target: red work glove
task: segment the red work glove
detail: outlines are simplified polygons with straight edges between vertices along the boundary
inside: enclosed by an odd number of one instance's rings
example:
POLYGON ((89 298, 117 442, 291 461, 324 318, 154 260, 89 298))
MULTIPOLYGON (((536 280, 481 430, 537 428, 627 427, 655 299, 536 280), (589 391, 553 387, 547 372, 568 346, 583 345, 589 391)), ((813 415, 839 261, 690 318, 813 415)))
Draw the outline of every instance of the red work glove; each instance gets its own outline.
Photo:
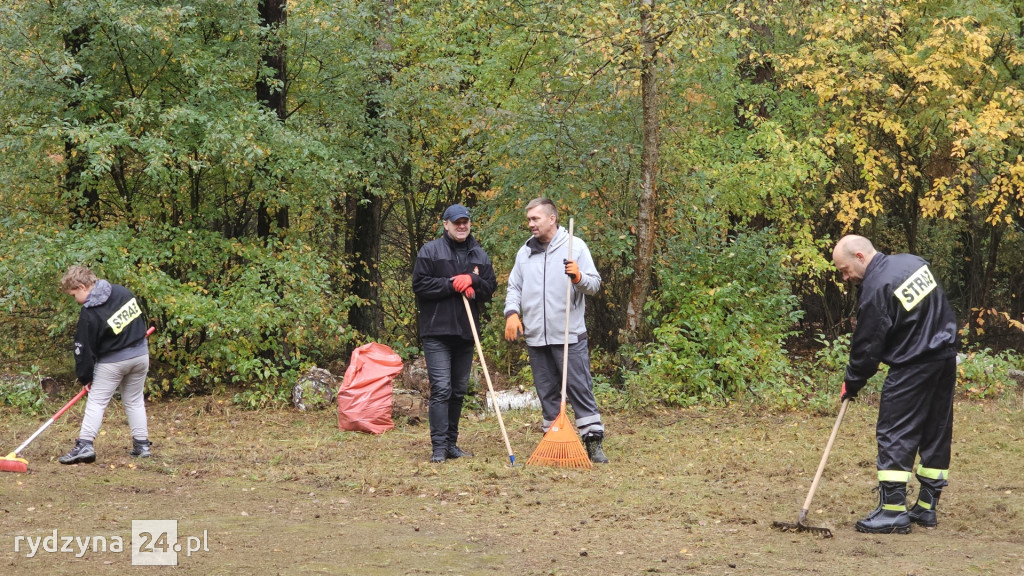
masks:
POLYGON ((455 290, 461 293, 465 293, 466 289, 472 286, 472 276, 469 274, 460 274, 452 278, 453 286, 455 290))
POLYGON ((565 271, 566 275, 570 276, 572 283, 575 284, 580 282, 582 278, 578 266, 576 262, 572 260, 564 260, 565 267, 565 271))
POLYGON ((468 299, 471 300, 475 299, 475 291, 473 287, 469 285, 463 292, 464 296, 468 299))
POLYGON ((856 397, 860 389, 859 388, 855 389, 852 388, 848 390, 846 381, 842 384, 841 395, 841 401, 852 400, 856 397))
POLYGON ((523 327, 518 314, 513 313, 506 318, 506 325, 504 334, 507 341, 514 342, 523 331, 523 327))

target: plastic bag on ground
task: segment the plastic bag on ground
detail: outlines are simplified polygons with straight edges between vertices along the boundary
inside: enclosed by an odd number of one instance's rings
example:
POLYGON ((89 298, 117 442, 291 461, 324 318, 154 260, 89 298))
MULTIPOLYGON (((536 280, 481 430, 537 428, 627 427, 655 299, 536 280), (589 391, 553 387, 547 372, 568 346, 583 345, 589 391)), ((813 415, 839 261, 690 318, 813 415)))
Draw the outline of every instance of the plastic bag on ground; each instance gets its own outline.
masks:
POLYGON ((395 427, 391 416, 392 402, 392 380, 402 369, 402 358, 387 346, 377 343, 369 343, 354 350, 337 395, 338 423, 341 430, 358 431, 379 434, 395 427))

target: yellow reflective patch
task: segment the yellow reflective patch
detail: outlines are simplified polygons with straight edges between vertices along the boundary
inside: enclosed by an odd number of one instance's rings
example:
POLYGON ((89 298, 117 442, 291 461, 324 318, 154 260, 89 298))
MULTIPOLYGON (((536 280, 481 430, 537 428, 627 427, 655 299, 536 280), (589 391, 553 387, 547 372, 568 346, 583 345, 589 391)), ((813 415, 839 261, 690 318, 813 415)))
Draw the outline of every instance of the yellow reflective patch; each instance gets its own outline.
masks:
POLYGON ((948 480, 949 471, 945 469, 938 469, 926 468, 918 465, 917 475, 924 478, 939 480, 948 480))
POLYGON ((878 478, 879 482, 889 482, 908 483, 911 477, 911 472, 907 471, 893 470, 878 470, 878 478))
POLYGON ((937 287, 937 282, 926 264, 916 271, 899 287, 894 291, 894 296, 900 300, 906 310, 910 311, 923 300, 932 291, 937 287))
POLYGON ((114 334, 120 334, 127 325, 142 315, 142 311, 135 298, 132 298, 113 315, 106 322, 111 328, 114 334))

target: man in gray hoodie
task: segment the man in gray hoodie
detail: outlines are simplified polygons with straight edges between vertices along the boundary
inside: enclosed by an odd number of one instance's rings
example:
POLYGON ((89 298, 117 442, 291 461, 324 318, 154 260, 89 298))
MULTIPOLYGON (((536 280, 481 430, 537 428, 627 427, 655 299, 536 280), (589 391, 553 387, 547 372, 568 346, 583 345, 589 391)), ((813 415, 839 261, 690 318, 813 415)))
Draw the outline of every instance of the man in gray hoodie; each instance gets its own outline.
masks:
POLYGON ((526 205, 526 216, 532 236, 518 252, 509 279, 504 312, 506 319, 505 338, 513 343, 521 333, 525 335, 535 386, 542 406, 543 428, 546 433, 559 414, 561 406, 561 383, 566 315, 569 321, 568 340, 567 399, 575 414, 575 425, 583 440, 592 463, 608 463, 602 445, 604 429, 594 394, 585 321, 585 296, 596 294, 601 285, 601 279, 587 245, 579 238, 572 238, 572 254, 569 253, 569 233, 557 224, 557 208, 549 198, 536 198, 526 205), (565 297, 568 281, 572 286, 569 311, 565 297))

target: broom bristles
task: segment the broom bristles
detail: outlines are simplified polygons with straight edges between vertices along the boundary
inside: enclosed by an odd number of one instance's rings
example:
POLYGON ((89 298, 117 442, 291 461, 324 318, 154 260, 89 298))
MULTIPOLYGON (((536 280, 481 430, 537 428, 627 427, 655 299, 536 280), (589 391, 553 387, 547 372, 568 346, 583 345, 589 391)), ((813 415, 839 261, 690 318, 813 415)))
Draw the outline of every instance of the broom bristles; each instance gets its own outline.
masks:
POLYGON ((21 458, 17 458, 15 454, 11 454, 4 458, 0 458, 0 471, 23 473, 27 472, 27 460, 21 458))
POLYGON ((571 468, 577 468, 592 469, 592 463, 575 430, 571 427, 565 414, 564 405, 558 416, 544 436, 536 449, 526 462, 527 465, 538 465, 571 468))

